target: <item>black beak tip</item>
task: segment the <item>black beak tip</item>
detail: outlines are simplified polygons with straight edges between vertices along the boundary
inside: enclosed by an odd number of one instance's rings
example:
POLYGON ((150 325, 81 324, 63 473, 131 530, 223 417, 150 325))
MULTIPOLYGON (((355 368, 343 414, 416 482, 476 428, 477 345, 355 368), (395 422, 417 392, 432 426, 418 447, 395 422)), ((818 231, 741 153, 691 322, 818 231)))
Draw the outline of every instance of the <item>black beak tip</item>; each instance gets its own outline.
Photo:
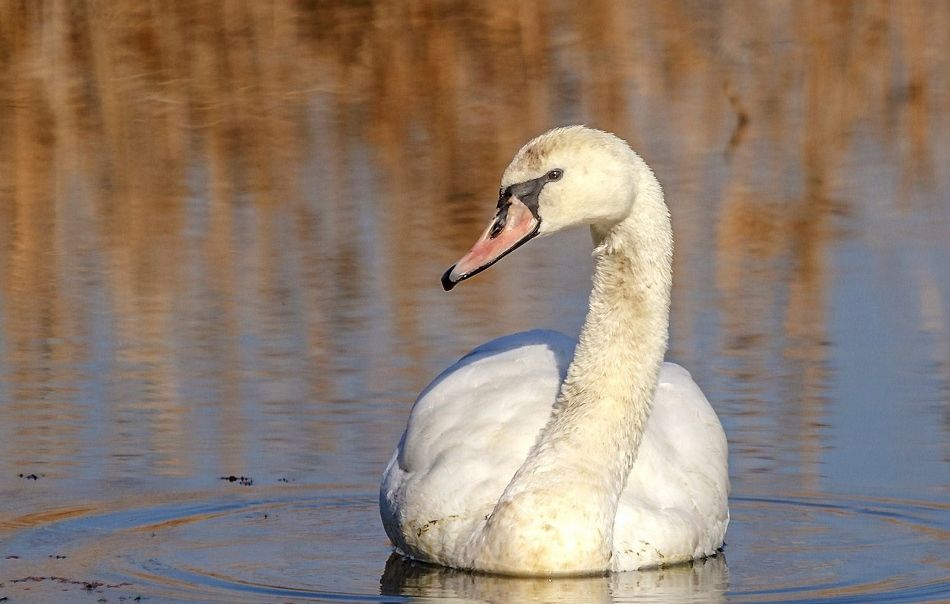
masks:
POLYGON ((455 264, 446 270, 443 274, 441 278, 441 282, 443 289, 447 292, 453 289, 457 283, 451 279, 450 275, 455 266, 455 264))

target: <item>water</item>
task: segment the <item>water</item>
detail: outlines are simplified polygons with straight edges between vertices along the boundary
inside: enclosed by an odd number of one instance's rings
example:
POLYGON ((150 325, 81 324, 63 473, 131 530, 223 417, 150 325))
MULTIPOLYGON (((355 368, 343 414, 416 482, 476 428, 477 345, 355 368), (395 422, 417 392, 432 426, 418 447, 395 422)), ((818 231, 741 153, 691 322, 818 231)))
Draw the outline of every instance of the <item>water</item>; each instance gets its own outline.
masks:
POLYGON ((950 600, 950 346, 950 236, 950 47, 950 10, 941 2, 854 3, 636 4, 603 1, 586 5, 517 3, 264 5, 0 5, 0 596, 15 601, 405 601, 409 600, 554 601, 918 602, 950 600), (671 207, 677 244, 670 358, 688 367, 718 411, 730 440, 733 518, 723 556, 688 566, 575 580, 515 580, 436 569, 393 559, 377 515, 376 486, 417 392, 448 363, 486 339, 536 326, 578 332, 589 286, 589 238, 583 231, 534 243, 450 294, 441 293, 438 275, 469 246, 492 210, 499 175, 518 145, 551 125, 586 121, 629 139, 658 173, 671 207))
POLYGON ((940 566, 945 549, 946 507, 907 500, 849 500, 837 497, 773 499, 736 496, 731 506, 737 522, 731 530, 725 554, 689 565, 581 579, 537 580, 484 576, 421 565, 390 554, 372 519, 376 508, 373 493, 345 487, 319 489, 301 488, 228 496, 217 493, 190 493, 172 501, 150 505, 111 505, 109 510, 82 511, 65 520, 45 520, 41 528, 22 530, 5 547, 29 554, 6 563, 23 571, 8 587, 18 596, 55 597, 60 590, 102 592, 113 599, 137 597, 179 601, 406 601, 414 597, 496 601, 587 602, 672 601, 897 602, 945 599, 949 581, 940 566))

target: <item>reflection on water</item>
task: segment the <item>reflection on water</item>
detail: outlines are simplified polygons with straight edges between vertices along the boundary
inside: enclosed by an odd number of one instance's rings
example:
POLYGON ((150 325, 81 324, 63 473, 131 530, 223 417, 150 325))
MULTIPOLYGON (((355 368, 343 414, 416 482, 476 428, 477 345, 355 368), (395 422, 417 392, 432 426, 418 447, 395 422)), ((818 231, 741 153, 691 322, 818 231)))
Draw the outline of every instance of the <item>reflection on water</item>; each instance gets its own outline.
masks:
MULTIPOLYGON (((499 175, 521 142, 553 125, 580 121, 619 133, 641 151, 666 187, 677 239, 671 357, 686 365, 717 407, 731 441, 734 494, 825 499, 831 495, 908 498, 946 506, 950 434, 949 304, 950 142, 950 8, 940 0, 913 2, 521 3, 489 2, 267 3, 0 2, 0 540, 102 507, 135 506, 161 495, 330 488, 343 483, 371 493, 417 391, 446 364, 490 337, 538 326, 577 332, 585 307, 589 272, 586 234, 535 243, 448 296, 438 286, 440 271, 468 245, 490 212, 499 175), (217 480, 230 474, 254 477, 253 488, 217 480)), ((731 593, 754 593, 763 558, 742 555, 771 542, 774 526, 734 516, 729 548, 731 593)), ((357 526, 386 544, 371 505, 357 526)), ((32 571, 0 565, 0 583, 32 571)), ((828 547, 828 533, 807 534, 812 549, 828 547)), ((414 589, 451 578, 412 578, 414 589)), ((361 570, 376 577, 385 555, 361 570)), ((316 548, 346 548, 340 535, 316 548)))
POLYGON ((516 578, 474 574, 412 562, 394 554, 387 561, 384 573, 380 580, 381 595, 434 596, 485 602, 583 602, 592 604, 634 600, 648 602, 691 601, 714 603, 724 602, 728 581, 728 568, 723 555, 672 567, 640 572, 614 573, 606 576, 560 579, 516 578))
POLYGON ((334 487, 287 487, 225 495, 203 492, 157 494, 146 504, 118 500, 95 508, 61 510, 34 529, 25 523, 3 546, 16 554, 6 559, 13 594, 48 601, 85 584, 99 583, 90 589, 108 599, 158 598, 162 601, 414 601, 435 598, 453 601, 584 602, 715 602, 729 599, 747 602, 802 602, 931 601, 950 589, 941 555, 945 547, 947 506, 906 500, 845 499, 826 495, 823 499, 734 497, 732 515, 742 520, 730 534, 728 567, 724 555, 686 565, 597 577, 546 579, 498 577, 427 566, 392 555, 376 524, 365 521, 377 508, 373 492, 334 487))

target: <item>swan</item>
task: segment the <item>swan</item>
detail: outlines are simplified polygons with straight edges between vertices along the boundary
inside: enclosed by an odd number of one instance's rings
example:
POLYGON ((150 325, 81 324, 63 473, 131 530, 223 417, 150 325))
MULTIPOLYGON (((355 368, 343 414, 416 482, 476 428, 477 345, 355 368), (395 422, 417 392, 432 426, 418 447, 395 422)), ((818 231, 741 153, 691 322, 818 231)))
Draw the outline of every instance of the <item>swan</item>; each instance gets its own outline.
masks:
POLYGON ((441 281, 446 290, 482 271, 527 242, 578 225, 589 225, 593 240, 594 271, 589 310, 577 342, 554 331, 533 331, 502 337, 477 348, 440 374, 414 401, 405 431, 383 475, 379 496, 382 523, 397 552, 417 560, 460 569, 510 575, 543 576, 597 574, 664 566, 713 555, 721 548, 729 520, 727 440, 716 414, 685 368, 663 361, 668 341, 673 241, 669 215, 660 185, 649 167, 623 140, 612 134, 582 126, 559 127, 536 137, 519 150, 503 174, 495 217, 467 254, 445 272, 441 281))

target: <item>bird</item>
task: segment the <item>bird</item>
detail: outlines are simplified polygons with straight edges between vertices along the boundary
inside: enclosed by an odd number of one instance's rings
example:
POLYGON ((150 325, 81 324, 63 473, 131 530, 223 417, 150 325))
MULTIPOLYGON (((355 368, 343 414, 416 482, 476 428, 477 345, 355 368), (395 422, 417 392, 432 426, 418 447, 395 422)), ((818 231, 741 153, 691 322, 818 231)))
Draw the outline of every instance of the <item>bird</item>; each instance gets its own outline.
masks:
POLYGON ((664 359, 668 347, 673 245, 671 220, 661 187, 651 168, 623 139, 602 130, 576 125, 552 129, 530 140, 515 155, 504 172, 494 217, 469 251, 441 276, 446 291, 483 271, 531 240, 578 226, 589 226, 593 242, 593 276, 588 311, 577 340, 555 331, 534 330, 498 338, 474 349, 435 378, 419 395, 381 481, 379 499, 382 524, 397 553, 418 561, 459 569, 512 576, 579 576, 661 567, 716 555, 721 550, 729 520, 728 442, 718 416, 687 370, 664 359))

